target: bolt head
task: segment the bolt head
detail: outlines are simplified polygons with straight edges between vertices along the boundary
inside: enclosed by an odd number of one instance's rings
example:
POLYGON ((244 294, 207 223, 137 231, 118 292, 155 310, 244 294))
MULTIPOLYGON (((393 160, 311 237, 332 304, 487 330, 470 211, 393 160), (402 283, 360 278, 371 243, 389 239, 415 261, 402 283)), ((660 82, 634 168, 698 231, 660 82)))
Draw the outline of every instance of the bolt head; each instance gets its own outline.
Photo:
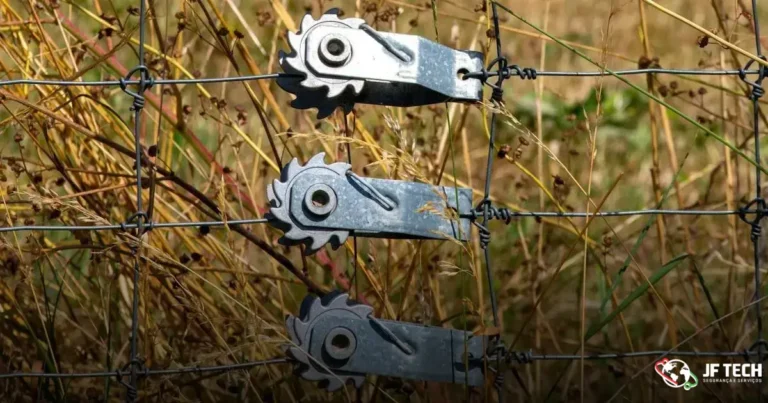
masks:
POLYGON ((352 50, 350 42, 343 36, 335 34, 328 34, 321 40, 318 51, 320 58, 326 65, 333 67, 338 67, 342 66, 348 62, 352 55, 352 50))

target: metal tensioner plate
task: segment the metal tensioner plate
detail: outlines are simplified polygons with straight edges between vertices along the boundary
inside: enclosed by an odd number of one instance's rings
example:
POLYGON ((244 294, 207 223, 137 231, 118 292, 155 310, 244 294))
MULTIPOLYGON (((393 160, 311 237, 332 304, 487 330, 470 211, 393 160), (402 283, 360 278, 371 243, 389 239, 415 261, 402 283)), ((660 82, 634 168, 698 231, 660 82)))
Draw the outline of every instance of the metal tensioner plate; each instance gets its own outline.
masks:
POLYGON ((324 175, 312 176, 307 175, 296 179, 291 189, 291 217, 302 226, 332 230, 339 229, 348 230, 359 236, 392 238, 425 239, 450 239, 467 240, 470 229, 470 219, 458 218, 457 212, 468 212, 472 209, 471 189, 458 188, 458 195, 455 188, 394 180, 363 178, 355 175, 337 176, 324 175), (328 208, 335 202, 334 208, 328 208))

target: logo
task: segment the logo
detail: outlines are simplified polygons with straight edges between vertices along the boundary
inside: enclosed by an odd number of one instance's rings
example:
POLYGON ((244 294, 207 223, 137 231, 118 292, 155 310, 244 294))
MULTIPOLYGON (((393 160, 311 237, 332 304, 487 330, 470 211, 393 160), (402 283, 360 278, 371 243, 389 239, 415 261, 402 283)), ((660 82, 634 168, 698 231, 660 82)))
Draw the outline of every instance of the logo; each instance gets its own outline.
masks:
POLYGON ((656 373, 660 375, 665 383, 672 388, 684 388, 686 391, 698 386, 698 378, 690 370, 689 366, 683 360, 665 358, 657 362, 656 362, 654 366, 656 373))
POLYGON ((708 383, 762 383, 762 370, 762 363, 707 363, 702 381, 708 383))

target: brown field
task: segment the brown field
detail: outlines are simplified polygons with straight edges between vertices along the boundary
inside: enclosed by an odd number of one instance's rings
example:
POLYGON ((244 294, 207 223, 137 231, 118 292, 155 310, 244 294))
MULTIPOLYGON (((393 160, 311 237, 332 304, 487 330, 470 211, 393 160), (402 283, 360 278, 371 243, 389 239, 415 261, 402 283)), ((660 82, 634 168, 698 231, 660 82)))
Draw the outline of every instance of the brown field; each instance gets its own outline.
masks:
MULTIPOLYGON (((475 230, 469 243, 357 238, 357 265, 352 238, 343 246, 303 258, 300 248, 279 246, 280 231, 269 226, 157 228, 141 237, 138 356, 147 368, 158 369, 240 363, 282 356, 286 342, 285 315, 296 314, 309 289, 346 291, 375 307, 375 316, 499 336, 512 351, 572 355, 649 351, 746 351, 757 339, 752 229, 737 216, 644 216, 600 218, 519 218, 491 223, 491 270, 501 323, 494 327, 482 250, 475 230)), ((482 199, 491 112, 499 112, 491 191, 494 205, 518 211, 605 211, 650 209, 737 210, 755 199, 754 138, 748 87, 736 76, 635 75, 623 82, 614 77, 546 77, 506 80, 503 106, 454 104, 404 108, 359 105, 346 118, 341 111, 319 122, 314 112, 290 108, 291 96, 270 80, 204 84, 155 85, 147 93, 139 133, 144 152, 143 205, 156 223, 262 218, 268 210, 266 188, 293 157, 303 162, 323 151, 327 161, 347 161, 349 145, 354 173, 365 176, 435 183, 446 160, 440 184, 474 188, 476 204, 482 199)), ((117 86, 0 85, 0 220, 2 227, 29 225, 103 225, 123 222, 137 210, 132 99, 117 86)), ((135 232, 36 230, 0 233, 0 373, 110 371, 129 363, 135 232)), ((501 10, 501 41, 509 63, 545 71, 593 71, 654 66, 687 69, 740 69, 749 59, 734 49, 756 53, 751 7, 747 0, 666 0, 661 11, 640 0, 502 0, 525 22, 501 10), (725 47, 670 14, 675 12, 733 44, 725 47)), ((379 30, 422 35, 453 47, 483 51, 488 62, 496 56, 488 9, 480 0, 380 0, 336 1, 147 0, 146 65, 155 78, 233 77, 278 72, 277 51, 289 49, 285 35, 308 12, 317 17, 326 9, 339 6, 347 17, 358 15, 379 30)), ((124 0, 36 1, 3 0, 0 6, 0 79, 115 81, 137 64, 138 2, 124 0)), ((293 375, 289 364, 220 373, 159 376, 139 380, 140 402, 495 401, 490 374, 487 387, 469 391, 460 386, 369 376, 363 388, 330 394, 293 375)), ((615 360, 539 360, 505 365, 506 401, 756 401, 759 388, 753 384, 702 384, 689 391, 669 389, 653 370, 654 356, 615 360)), ((113 378, 51 379, 0 379, 1 401, 122 401, 126 390, 113 378)), ((683 357, 701 382, 705 362, 742 362, 742 358, 683 357)), ((757 255, 765 269, 768 257, 760 234, 757 255)), ((768 132, 768 119, 760 115, 760 134, 768 132)), ((768 17, 768 3, 757 16, 768 17)))

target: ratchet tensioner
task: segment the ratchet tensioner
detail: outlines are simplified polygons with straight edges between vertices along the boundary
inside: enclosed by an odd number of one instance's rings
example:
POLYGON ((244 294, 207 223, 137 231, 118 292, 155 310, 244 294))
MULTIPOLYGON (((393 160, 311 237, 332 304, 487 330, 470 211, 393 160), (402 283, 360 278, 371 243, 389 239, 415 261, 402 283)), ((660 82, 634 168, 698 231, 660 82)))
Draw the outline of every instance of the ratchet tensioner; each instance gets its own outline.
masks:
POLYGON ((360 177, 352 172, 349 164, 341 162, 329 164, 324 163, 325 153, 319 153, 302 166, 295 158, 282 169, 280 178, 267 187, 267 194, 270 205, 269 223, 285 232, 278 242, 287 245, 305 244, 305 254, 312 254, 328 243, 336 250, 352 233, 356 236, 397 239, 454 239, 463 241, 469 238, 472 213, 472 189, 450 187, 403 181, 360 177))
POLYGON ((373 310, 370 306, 350 301, 347 294, 332 293, 320 298, 309 296, 303 300, 299 317, 289 316, 285 322, 292 342, 287 346, 287 354, 297 361, 296 373, 304 379, 321 382, 321 387, 334 391, 351 382, 359 388, 368 374, 426 381, 457 383, 472 386, 482 386, 485 380, 483 357, 488 343, 488 336, 477 336, 465 331, 378 319, 372 315, 373 310))
POLYGON ((317 21, 308 14, 302 19, 299 33, 288 32, 288 39, 291 49, 291 53, 279 52, 279 63, 287 75, 276 80, 280 88, 297 96, 291 105, 298 109, 318 108, 318 119, 328 117, 339 106, 349 113, 355 103, 395 106, 415 106, 442 103, 448 101, 475 102, 482 99, 482 81, 476 78, 464 79, 463 74, 483 71, 483 57, 481 52, 456 50, 418 36, 375 31, 360 18, 339 19, 337 9, 325 13, 317 21))
MULTIPOLYGON (((327 117, 340 107, 349 112, 355 103, 401 106, 417 106, 451 101, 474 102, 481 100, 483 82, 478 79, 462 79, 461 74, 483 71, 483 58, 480 52, 455 50, 418 36, 377 32, 359 18, 340 19, 333 9, 316 20, 308 15, 303 18, 299 32, 287 34, 291 52, 280 54, 279 63, 288 74, 278 79, 280 87, 296 96, 291 106, 300 109, 318 108, 318 119, 327 117)), ((303 244, 305 253, 310 255, 329 243, 335 250, 350 236, 409 239, 468 239, 474 214, 471 189, 439 186, 411 182, 360 177, 352 172, 349 164, 341 162, 327 164, 321 152, 302 165, 295 159, 282 169, 281 174, 267 189, 270 206, 269 223, 285 232, 279 242, 288 245, 303 244)), ((336 390, 351 381, 359 388, 367 374, 480 386, 485 382, 484 359, 489 340, 487 336, 476 336, 471 332, 378 319, 372 315, 373 307, 350 301, 347 294, 333 293, 320 298, 309 296, 303 301, 299 316, 288 316, 286 324, 291 340, 286 353, 297 362, 297 373, 307 380, 318 381, 328 390, 336 390)))
MULTIPOLYGON (((341 162, 325 164, 324 153, 319 153, 302 166, 295 159, 285 166, 280 175, 267 189, 270 204, 269 223, 285 232, 279 242, 287 245, 305 244, 305 254, 313 253, 328 244, 337 249, 351 233, 356 236, 410 239, 468 239, 471 224, 472 194, 470 189, 439 186, 411 182, 360 177, 351 172, 349 164, 341 162)), ((338 389, 349 381, 360 387, 366 374, 372 374, 420 380, 449 382, 480 386, 484 382, 483 359, 488 340, 468 332, 378 319, 372 316, 373 309, 369 305, 350 303, 346 294, 330 294, 321 299, 310 296, 304 300, 299 317, 289 316, 286 323, 292 342, 287 353, 298 362, 297 373, 305 379, 323 382, 328 391, 338 389)))

